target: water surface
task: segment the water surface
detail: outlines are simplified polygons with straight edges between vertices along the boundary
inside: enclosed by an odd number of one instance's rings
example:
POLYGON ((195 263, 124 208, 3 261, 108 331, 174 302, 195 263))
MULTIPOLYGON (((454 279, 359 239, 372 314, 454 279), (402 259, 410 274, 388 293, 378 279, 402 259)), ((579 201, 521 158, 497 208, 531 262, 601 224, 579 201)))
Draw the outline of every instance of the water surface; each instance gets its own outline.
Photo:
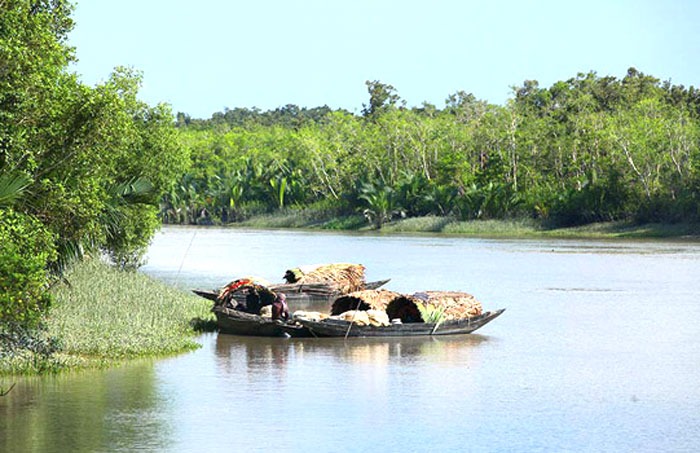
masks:
POLYGON ((414 236, 383 236, 247 230, 166 228, 154 240, 144 272, 184 288, 215 288, 241 275, 255 275, 279 282, 286 268, 303 264, 345 261, 365 264, 368 279, 392 278, 388 288, 404 292, 433 289, 462 290, 475 294, 488 309, 506 307, 506 313, 474 335, 459 337, 384 339, 262 339, 210 334, 201 336, 201 350, 162 360, 133 362, 115 369, 19 380, 10 395, 0 399, 0 451, 253 451, 257 450, 314 451, 697 451, 700 447, 700 339, 700 243, 645 241, 499 240, 414 236))

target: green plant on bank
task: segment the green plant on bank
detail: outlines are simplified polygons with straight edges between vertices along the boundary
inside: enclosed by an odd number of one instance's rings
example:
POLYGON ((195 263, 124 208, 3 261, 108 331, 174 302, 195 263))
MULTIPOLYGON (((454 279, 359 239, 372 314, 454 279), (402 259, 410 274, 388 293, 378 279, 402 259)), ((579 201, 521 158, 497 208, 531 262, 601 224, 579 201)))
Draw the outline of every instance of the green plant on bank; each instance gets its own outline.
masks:
POLYGON ((31 328, 38 326, 46 309, 51 305, 52 298, 48 291, 49 281, 46 269, 48 265, 57 256, 53 244, 54 237, 44 227, 40 222, 31 216, 6 208, 0 208, 0 324, 7 326, 20 326, 31 328))
MULTIPOLYGON (((404 234, 421 233, 440 234, 477 237, 493 237, 516 238, 544 237, 599 238, 662 238, 679 237, 696 238, 700 237, 700 224, 691 222, 672 224, 638 224, 628 221, 598 222, 580 226, 555 228, 543 221, 530 218, 524 218, 459 221, 453 217, 429 216, 397 219, 389 223, 385 223, 379 231, 383 234, 399 233, 404 234)), ((364 231, 375 230, 374 226, 369 226, 365 218, 359 214, 348 216, 313 210, 295 210, 256 215, 234 225, 253 228, 301 228, 313 230, 364 231)))
POLYGON ((12 347, 7 347, 8 343, 0 341, 0 374, 28 374, 59 371, 68 368, 105 366, 128 358, 169 355, 197 348, 194 326, 211 326, 212 318, 209 302, 166 285, 143 274, 119 271, 95 259, 89 259, 72 268, 66 275, 66 283, 59 284, 52 292, 55 301, 43 331, 13 337, 12 347))
POLYGON ((545 235, 540 221, 529 218, 520 218, 520 219, 456 221, 446 224, 442 230, 443 233, 453 235, 464 235, 488 237, 526 237, 530 236, 545 235))
POLYGON ((403 232, 408 233, 412 232, 429 233, 438 233, 442 232, 450 225, 455 224, 455 219, 451 217, 429 216, 423 216, 421 217, 413 217, 399 220, 383 225, 382 230, 384 232, 394 232, 398 233, 403 232))
POLYGON ((404 211, 398 204, 397 195, 393 188, 387 185, 366 183, 361 186, 358 198, 364 202, 366 207, 362 211, 367 220, 376 228, 380 229, 384 223, 388 222, 395 216, 405 217, 404 211))
POLYGON ((209 303, 203 299, 191 296, 141 274, 119 272, 94 259, 75 267, 66 277, 70 285, 61 285, 56 290, 56 306, 47 322, 49 332, 60 338, 65 352, 96 357, 123 358, 173 353, 197 347, 192 340, 190 321, 196 318, 206 319, 211 317, 209 303))
POLYGON ((26 174, 18 173, 13 174, 8 172, 9 173, 0 173, 0 209, 10 207, 20 199, 26 189, 31 185, 32 181, 26 174))
MULTIPOLYGON (((68 35, 73 26, 71 2, 48 0, 5 0, 0 2, 0 325, 6 338, 22 338, 35 329, 38 340, 42 334, 39 327, 51 304, 49 288, 71 264, 85 254, 107 254, 123 269, 139 266, 146 246, 160 224, 156 209, 164 193, 185 170, 189 156, 177 139, 170 108, 163 104, 149 106, 138 99, 141 77, 138 71, 118 66, 104 81, 94 86, 85 85, 69 67, 75 59, 75 50, 68 45, 68 35)), ((17 342, 7 340, 4 349, 17 342)))
POLYGON ((35 374, 52 372, 78 365, 83 360, 77 357, 68 357, 60 352, 60 343, 57 338, 51 337, 44 326, 40 326, 29 329, 19 325, 1 324, 0 329, 0 375, 35 374))

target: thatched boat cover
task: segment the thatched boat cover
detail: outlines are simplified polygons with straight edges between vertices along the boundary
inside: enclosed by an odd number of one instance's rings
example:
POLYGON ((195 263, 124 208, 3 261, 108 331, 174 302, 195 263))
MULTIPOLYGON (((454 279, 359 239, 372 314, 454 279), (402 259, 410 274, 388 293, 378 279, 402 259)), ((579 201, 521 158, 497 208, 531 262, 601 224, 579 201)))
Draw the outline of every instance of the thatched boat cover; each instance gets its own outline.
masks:
POLYGON ((444 291, 429 291, 417 293, 409 296, 386 290, 364 290, 341 296, 334 301, 331 308, 331 315, 336 316, 352 310, 384 310, 390 320, 399 319, 404 323, 424 322, 419 306, 430 306, 443 309, 444 320, 455 320, 468 318, 482 314, 482 304, 473 296, 467 293, 444 291))
POLYGON ((262 279, 255 279, 251 277, 247 277, 234 280, 220 290, 219 295, 214 305, 224 305, 229 304, 236 307, 235 296, 242 293, 250 295, 257 299, 256 302, 266 305, 271 304, 277 295, 265 285, 260 283, 262 279))
POLYGON ((337 290, 342 293, 348 293, 364 289, 365 281, 365 267, 359 264, 336 263, 332 264, 327 264, 310 267, 300 267, 287 270, 284 277, 288 283, 293 283, 305 285, 322 283, 332 285, 337 290))
MULTIPOLYGON (((472 295, 464 292, 444 291, 427 291, 415 293, 409 299, 415 303, 420 303, 424 305, 431 305, 437 308, 443 308, 444 312, 445 320, 452 320, 468 318, 482 314, 482 304, 472 295)), ((387 307, 387 313, 391 308, 387 307)))
POLYGON ((397 299, 406 297, 390 290, 379 289, 381 290, 368 290, 358 291, 338 297, 333 303, 331 309, 331 315, 335 316, 351 310, 385 310, 388 304, 397 299))

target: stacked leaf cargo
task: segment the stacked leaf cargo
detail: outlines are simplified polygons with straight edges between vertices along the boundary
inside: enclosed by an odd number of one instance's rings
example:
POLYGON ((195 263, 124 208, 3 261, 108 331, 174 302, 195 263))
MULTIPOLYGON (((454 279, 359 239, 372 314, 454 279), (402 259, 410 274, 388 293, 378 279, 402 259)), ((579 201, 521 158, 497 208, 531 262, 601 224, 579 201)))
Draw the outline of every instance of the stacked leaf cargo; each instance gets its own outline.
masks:
POLYGON ((359 264, 334 263, 307 267, 299 267, 287 270, 284 277, 288 284, 273 285, 272 289, 277 292, 283 292, 287 293, 302 292, 321 297, 331 297, 365 289, 365 267, 359 264))
MULTIPOLYGON (((312 300, 323 301, 331 301, 344 294, 364 289, 366 285, 365 278, 365 267, 359 264, 334 263, 319 265, 298 267, 287 270, 284 276, 286 283, 278 284, 270 284, 258 277, 245 277, 234 280, 220 290, 214 298, 217 305, 227 305, 233 307, 246 304, 251 295, 262 295, 267 296, 271 294, 273 299, 279 293, 284 293, 293 305, 312 300)), ((211 297, 205 292, 199 291, 203 297, 211 297)), ((270 301, 264 300, 259 300, 264 304, 270 301)))
POLYGON ((370 320, 377 317, 376 312, 385 312, 389 322, 414 323, 433 323, 451 320, 466 319, 482 314, 482 305, 475 297, 468 293, 449 291, 427 291, 406 295, 386 290, 365 290, 350 293, 339 297, 333 302, 331 309, 331 318, 350 320, 359 324, 364 324, 365 315, 358 316, 358 311, 367 311, 370 315, 370 320))

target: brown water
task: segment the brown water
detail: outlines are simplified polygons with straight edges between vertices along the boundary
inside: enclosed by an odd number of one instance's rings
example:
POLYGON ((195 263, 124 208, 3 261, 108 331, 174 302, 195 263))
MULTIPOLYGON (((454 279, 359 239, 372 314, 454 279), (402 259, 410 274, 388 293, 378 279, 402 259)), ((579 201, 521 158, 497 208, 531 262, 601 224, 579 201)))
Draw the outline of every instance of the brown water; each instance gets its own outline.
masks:
POLYGON ((467 290, 483 301, 486 309, 506 307, 506 313, 473 336, 414 339, 261 339, 211 334, 201 336, 202 349, 168 359, 136 362, 111 370, 18 380, 14 391, 0 399, 0 452, 55 451, 355 451, 699 451, 700 445, 700 244, 679 242, 485 240, 420 236, 409 237, 177 228, 167 228, 154 240, 145 272, 184 288, 220 286, 236 276, 254 274, 278 282, 287 266, 337 261, 360 262, 367 267, 368 279, 392 278, 388 288, 407 292, 430 289, 467 290))

